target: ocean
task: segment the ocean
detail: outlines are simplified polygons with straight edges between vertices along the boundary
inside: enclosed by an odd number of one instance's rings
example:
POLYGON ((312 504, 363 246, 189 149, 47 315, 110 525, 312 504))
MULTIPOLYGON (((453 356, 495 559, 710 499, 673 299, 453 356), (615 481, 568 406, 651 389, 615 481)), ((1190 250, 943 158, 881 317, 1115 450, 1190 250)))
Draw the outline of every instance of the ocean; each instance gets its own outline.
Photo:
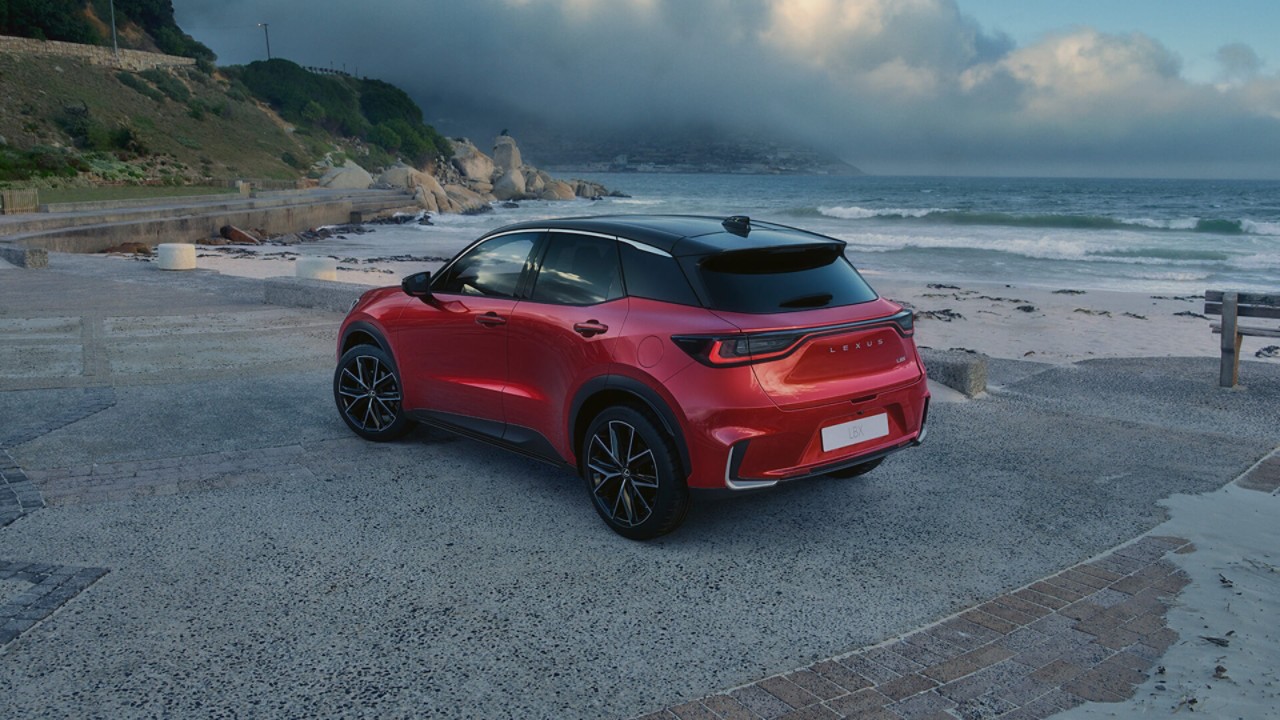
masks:
POLYGON ((1124 290, 1157 293, 1198 294, 1208 287, 1274 292, 1280 284, 1280 181, 878 177, 641 174, 580 175, 632 196, 591 201, 519 203, 520 207, 474 216, 435 216, 432 226, 380 226, 375 233, 327 242, 310 250, 347 257, 449 255, 484 232, 511 222, 562 216, 622 213, 739 214, 812 230, 848 241, 848 257, 871 278, 884 272, 931 282, 979 281, 1061 288, 1124 290))

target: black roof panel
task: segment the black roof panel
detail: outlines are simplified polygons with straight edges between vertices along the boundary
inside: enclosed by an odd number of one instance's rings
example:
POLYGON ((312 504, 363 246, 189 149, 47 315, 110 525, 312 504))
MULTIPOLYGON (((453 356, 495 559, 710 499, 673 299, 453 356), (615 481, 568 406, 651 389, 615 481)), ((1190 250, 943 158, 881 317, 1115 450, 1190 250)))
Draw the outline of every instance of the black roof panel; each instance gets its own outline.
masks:
POLYGON ((843 246, 843 241, 807 231, 767 222, 752 220, 746 237, 728 231, 724 225, 724 218, 686 215, 607 215, 603 216, 564 218, 522 222, 500 228, 493 233, 525 229, 556 229, 577 230, 619 236, 660 249, 675 255, 699 255, 724 251, 795 245, 811 245, 821 243, 837 243, 843 246))

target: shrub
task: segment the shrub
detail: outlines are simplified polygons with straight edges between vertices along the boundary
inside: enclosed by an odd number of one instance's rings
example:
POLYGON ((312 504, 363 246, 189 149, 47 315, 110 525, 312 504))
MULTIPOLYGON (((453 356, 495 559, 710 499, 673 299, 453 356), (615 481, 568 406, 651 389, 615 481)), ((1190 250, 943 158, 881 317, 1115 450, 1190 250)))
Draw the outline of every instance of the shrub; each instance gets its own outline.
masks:
POLYGON ((156 102, 163 102, 165 96, 160 92, 134 74, 124 71, 116 72, 116 77, 121 83, 134 90, 142 94, 156 102))
POLYGON ((176 102, 185 103, 190 99, 191 93, 183 83, 169 72, 157 68, 144 71, 138 74, 155 85, 165 95, 176 102))

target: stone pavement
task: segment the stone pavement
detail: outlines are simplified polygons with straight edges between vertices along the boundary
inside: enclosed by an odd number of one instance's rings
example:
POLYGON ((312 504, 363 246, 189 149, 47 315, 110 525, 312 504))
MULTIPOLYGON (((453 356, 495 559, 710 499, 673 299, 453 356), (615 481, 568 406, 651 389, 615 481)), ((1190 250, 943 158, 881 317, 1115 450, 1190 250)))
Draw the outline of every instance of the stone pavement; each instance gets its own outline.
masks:
POLYGON ((1275 448, 1280 369, 1250 366, 1248 389, 1218 391, 1215 358, 1095 361, 1068 367, 993 361, 990 398, 934 407, 930 441, 855 482, 816 481, 695 507, 682 531, 652 544, 629 543, 602 529, 573 476, 443 434, 419 430, 400 443, 377 445, 355 440, 336 417, 328 391, 337 314, 265 305, 262 285, 207 273, 165 274, 141 262, 54 255, 49 270, 0 270, 0 493, 7 520, 0 535, 0 625, 0 716, 182 716, 190 714, 585 718, 659 716, 830 717, 879 701, 881 717, 1029 717, 1094 694, 1117 693, 1138 668, 1166 640, 1157 613, 1179 579, 1164 559, 1179 543, 1144 535, 1164 518, 1156 502, 1172 493, 1205 493, 1254 466, 1242 481, 1266 491, 1277 461, 1255 462, 1275 448))

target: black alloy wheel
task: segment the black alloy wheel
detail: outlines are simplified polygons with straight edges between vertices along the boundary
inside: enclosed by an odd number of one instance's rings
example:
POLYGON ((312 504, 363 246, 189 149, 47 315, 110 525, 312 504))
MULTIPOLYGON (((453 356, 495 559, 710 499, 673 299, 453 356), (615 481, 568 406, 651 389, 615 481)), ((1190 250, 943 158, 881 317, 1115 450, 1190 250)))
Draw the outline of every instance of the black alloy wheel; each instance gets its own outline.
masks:
POLYGON ((374 441, 387 441, 403 436, 414 425, 404 414, 400 380, 394 364, 388 354, 376 346, 362 345, 352 348, 342 355, 335 372, 333 384, 334 397, 343 420, 358 436, 374 441))
POLYGON ((584 439, 581 470, 596 511, 614 531, 627 538, 638 540, 651 539, 673 531, 683 520, 689 506, 689 494, 672 441, 647 414, 631 407, 619 406, 604 411, 593 420, 584 439))

